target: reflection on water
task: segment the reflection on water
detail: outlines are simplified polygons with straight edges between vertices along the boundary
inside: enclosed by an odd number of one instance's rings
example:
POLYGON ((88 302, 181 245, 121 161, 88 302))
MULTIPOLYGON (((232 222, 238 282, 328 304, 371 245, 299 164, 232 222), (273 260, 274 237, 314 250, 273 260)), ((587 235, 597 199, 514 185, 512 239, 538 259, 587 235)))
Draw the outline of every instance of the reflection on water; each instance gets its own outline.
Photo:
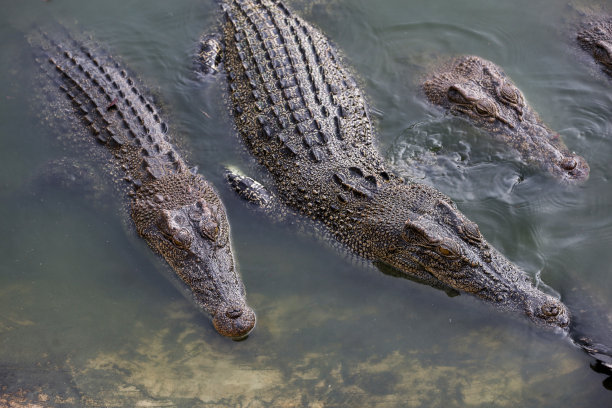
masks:
MULTIPOLYGON (((320 242, 252 212, 223 186, 223 165, 251 166, 232 132, 216 83, 200 82, 191 72, 196 40, 219 21, 215 1, 152 2, 84 2, 55 0, 5 3, 0 28, 6 52, 0 56, 0 169, 0 374, 0 406, 213 406, 550 407, 608 406, 612 401, 609 380, 589 368, 593 360, 559 335, 541 331, 523 319, 508 315, 467 296, 449 297, 442 291, 389 276, 367 265, 352 262, 320 242), (87 31, 119 56, 148 85, 161 102, 171 130, 190 152, 188 158, 216 185, 228 206, 237 257, 250 301, 258 315, 258 327, 246 341, 232 342, 217 335, 207 319, 167 278, 172 271, 134 235, 120 203, 92 203, 74 191, 40 191, 32 181, 41 165, 64 156, 58 137, 37 117, 31 78, 36 71, 23 36, 34 27, 55 18, 70 28, 87 31)), ((605 79, 570 45, 571 36, 564 31, 578 14, 572 9, 543 0, 492 3, 484 0, 430 2, 335 0, 293 4, 334 40, 361 78, 379 128, 379 148, 398 173, 428 182, 451 196, 491 242, 515 262, 558 292, 574 313, 577 329, 600 340, 611 339, 612 190, 609 184, 612 151, 611 82, 605 79), (563 186, 520 162, 519 158, 460 119, 446 116, 425 102, 417 87, 426 67, 439 58, 456 54, 477 54, 503 67, 547 125, 559 131, 568 146, 586 158, 592 168, 589 181, 578 187, 563 186)))

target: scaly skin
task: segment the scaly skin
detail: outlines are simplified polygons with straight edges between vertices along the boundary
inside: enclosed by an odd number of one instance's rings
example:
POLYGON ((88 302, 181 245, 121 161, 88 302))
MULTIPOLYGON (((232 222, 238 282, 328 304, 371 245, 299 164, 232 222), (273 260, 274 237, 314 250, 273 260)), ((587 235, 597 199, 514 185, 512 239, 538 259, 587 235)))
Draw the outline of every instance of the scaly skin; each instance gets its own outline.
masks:
MULTIPOLYGON (((316 29, 296 15, 280 2, 267 0, 224 1, 223 58, 228 82, 230 102, 238 131, 249 150, 270 174, 278 201, 286 208, 322 223, 333 237, 356 253, 366 258, 393 266, 404 276, 417 278, 436 286, 448 287, 472 294, 507 309, 521 310, 536 322, 552 327, 567 328, 569 320, 568 310, 560 301, 534 288, 529 277, 488 244, 475 223, 468 220, 446 196, 426 185, 401 180, 387 170, 373 143, 374 135, 363 94, 327 39, 316 29)), ((258 191, 250 182, 240 186, 240 190, 258 191)))
POLYGON ((246 302, 244 286, 235 266, 230 243, 230 230, 224 207, 213 187, 198 174, 193 174, 168 140, 166 124, 160 119, 157 109, 141 92, 124 70, 108 56, 74 40, 54 40, 42 34, 34 43, 41 47, 45 56, 42 65, 50 78, 73 103, 75 115, 80 118, 100 143, 112 152, 117 169, 123 170, 131 199, 131 216, 138 232, 156 252, 160 253, 191 290, 197 303, 212 315, 214 327, 223 336, 243 339, 255 326, 255 314, 246 302))
POLYGON ((587 180, 589 173, 589 167, 584 158, 569 151, 560 138, 559 134, 551 130, 544 124, 526 101, 520 90, 514 85, 501 68, 491 62, 475 56, 466 56, 454 59, 449 64, 430 76, 422 85, 425 93, 430 102, 454 114, 467 118, 472 123, 490 133, 519 152, 526 162, 538 165, 554 177, 564 182, 573 183, 587 180))
POLYGON ((608 75, 612 77, 612 17, 608 16, 602 16, 598 17, 591 17, 587 19, 582 23, 578 32, 576 38, 580 46, 587 52, 601 65, 604 72, 608 75))

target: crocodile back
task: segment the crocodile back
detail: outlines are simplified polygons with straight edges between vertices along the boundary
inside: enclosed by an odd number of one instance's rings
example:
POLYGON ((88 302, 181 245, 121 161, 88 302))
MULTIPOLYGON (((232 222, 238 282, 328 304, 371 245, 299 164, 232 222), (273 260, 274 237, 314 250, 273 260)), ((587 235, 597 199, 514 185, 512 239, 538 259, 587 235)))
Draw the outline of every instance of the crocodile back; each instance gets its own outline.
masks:
POLYGON ((382 165, 382 160, 373 145, 373 131, 365 99, 355 80, 325 36, 315 28, 292 12, 282 2, 267 0, 239 0, 223 2, 224 16, 225 65, 227 73, 231 107, 237 128, 248 149, 270 171, 279 194, 286 204, 304 213, 313 214, 317 210, 342 205, 355 196, 364 197, 374 192, 380 182, 388 181, 389 177, 382 165), (317 199, 330 202, 323 206, 313 202, 312 191, 320 193, 317 199))
POLYGON ((167 124, 161 119, 157 109, 140 90, 134 79, 107 53, 92 49, 95 45, 90 46, 83 42, 74 40, 68 37, 58 41, 41 33, 32 41, 42 49, 45 61, 40 61, 52 80, 59 82, 59 87, 71 100, 85 123, 99 142, 108 147, 124 166, 130 180, 136 183, 136 187, 147 181, 159 179, 165 175, 176 174, 186 170, 186 165, 166 138, 167 124), (57 71, 59 75, 52 74, 51 70, 57 71))

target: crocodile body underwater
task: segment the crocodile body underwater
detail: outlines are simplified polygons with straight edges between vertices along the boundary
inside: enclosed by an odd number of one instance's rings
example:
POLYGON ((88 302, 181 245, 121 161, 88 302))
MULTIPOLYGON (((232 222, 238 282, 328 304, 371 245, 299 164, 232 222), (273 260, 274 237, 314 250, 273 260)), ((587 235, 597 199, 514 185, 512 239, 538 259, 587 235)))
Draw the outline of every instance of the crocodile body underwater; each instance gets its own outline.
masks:
POLYGON ((487 243, 476 224, 463 215, 449 197, 427 185, 401 179, 388 170, 375 145, 374 131, 363 92, 329 40, 318 30, 298 16, 281 2, 269 0, 223 1, 223 35, 203 37, 200 58, 200 72, 222 71, 227 80, 230 106, 237 130, 248 150, 268 173, 266 189, 271 195, 262 194, 263 186, 249 177, 230 174, 231 183, 242 196, 274 211, 291 211, 321 224, 329 235, 355 253, 367 259, 393 267, 402 276, 473 295, 506 309, 520 311, 542 326, 565 329, 569 326, 569 312, 559 300, 535 288, 529 276, 487 243))
POLYGON ((256 318, 252 309, 247 305, 244 285, 236 268, 231 248, 229 224, 224 207, 213 187, 202 176, 191 171, 169 140, 167 124, 160 118, 157 107, 139 89, 126 70, 94 44, 88 44, 63 36, 58 38, 41 33, 31 39, 32 46, 42 54, 39 61, 53 87, 72 102, 66 120, 78 119, 86 129, 84 133, 96 138, 100 149, 105 148, 112 153, 113 175, 124 180, 130 201, 131 217, 138 233, 154 251, 160 254, 190 289, 197 304, 212 316, 214 328, 222 335, 233 338, 244 338, 254 327, 256 318))

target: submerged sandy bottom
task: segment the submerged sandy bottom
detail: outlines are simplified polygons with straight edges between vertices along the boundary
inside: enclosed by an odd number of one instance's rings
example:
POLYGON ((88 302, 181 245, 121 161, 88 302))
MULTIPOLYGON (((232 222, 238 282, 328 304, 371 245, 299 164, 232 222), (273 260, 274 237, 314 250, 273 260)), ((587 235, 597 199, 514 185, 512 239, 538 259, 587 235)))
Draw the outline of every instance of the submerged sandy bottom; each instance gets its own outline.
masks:
MULTIPOLYGON (((1 371, 4 376, 12 375, 16 383, 0 390, 0 406, 21 407, 73 406, 102 407, 190 407, 194 406, 289 407, 305 406, 310 407, 347 406, 404 407, 509 407, 522 406, 527 401, 536 406, 548 406, 552 390, 549 384, 562 383, 583 368, 582 358, 568 358, 566 344, 561 341, 539 345, 548 348, 547 353, 539 357, 537 349, 522 358, 512 358, 504 348, 507 341, 521 342, 522 338, 507 339, 508 331, 489 327, 450 340, 443 349, 438 343, 424 349, 408 349, 398 344, 383 353, 372 350, 371 345, 363 344, 348 358, 336 357, 343 344, 322 344, 318 350, 301 350, 300 333, 285 333, 281 328, 284 322, 303 317, 303 329, 317 331, 338 321, 351 319, 350 308, 326 313, 316 309, 306 312, 301 308, 309 299, 288 295, 267 306, 268 313, 260 321, 261 328, 245 341, 237 343, 218 338, 209 327, 202 327, 203 318, 182 301, 173 302, 159 318, 158 330, 135 321, 128 336, 129 341, 111 351, 67 352, 63 360, 44 353, 29 366, 4 366, 1 371), (294 355, 289 355, 272 347, 283 339, 295 339, 294 355)), ((38 336, 36 323, 8 315, 2 318, 0 335, 12 330, 22 330, 38 336)))

